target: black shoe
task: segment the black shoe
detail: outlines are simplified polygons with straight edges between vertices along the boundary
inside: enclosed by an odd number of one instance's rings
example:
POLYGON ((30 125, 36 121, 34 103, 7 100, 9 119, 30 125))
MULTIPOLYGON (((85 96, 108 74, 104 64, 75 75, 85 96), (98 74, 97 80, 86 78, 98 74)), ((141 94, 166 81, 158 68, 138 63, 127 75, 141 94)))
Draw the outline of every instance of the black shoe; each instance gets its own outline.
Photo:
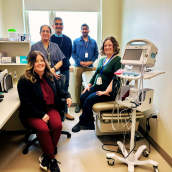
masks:
POLYGON ((43 154, 41 154, 43 155, 39 157, 40 167, 45 170, 47 171, 49 167, 50 161, 48 157, 43 154))
POLYGON ((60 172, 60 171, 59 167, 57 163, 58 163, 62 164, 55 159, 52 159, 50 162, 50 171, 53 172, 60 172))
POLYGON ((81 122, 77 123, 72 129, 72 132, 79 132, 81 130, 95 130, 94 121, 94 120, 89 121, 87 124, 83 124, 83 125, 79 123, 81 122))
POLYGON ((79 113, 81 109, 81 106, 77 105, 75 109, 75 113, 79 113))
POLYGON ((80 130, 80 122, 79 122, 72 128, 72 132, 79 132, 80 130))
POLYGON ((95 130, 95 128, 94 121, 92 120, 87 123, 88 124, 82 125, 80 126, 80 130, 95 130))

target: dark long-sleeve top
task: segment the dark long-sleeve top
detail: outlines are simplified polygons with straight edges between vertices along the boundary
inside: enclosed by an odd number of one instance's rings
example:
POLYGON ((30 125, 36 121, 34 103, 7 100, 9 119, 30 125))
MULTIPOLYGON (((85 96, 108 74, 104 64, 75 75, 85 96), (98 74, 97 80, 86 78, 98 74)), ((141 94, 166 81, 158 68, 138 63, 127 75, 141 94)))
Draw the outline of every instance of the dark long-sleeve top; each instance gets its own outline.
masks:
POLYGON ((60 69, 60 71, 70 70, 69 69, 70 63, 70 59, 72 51, 72 43, 71 39, 67 36, 63 34, 63 36, 61 37, 57 37, 53 34, 50 38, 50 41, 54 43, 58 44, 59 47, 65 56, 66 58, 63 59, 63 64, 60 69))
POLYGON ((105 67, 101 76, 102 80, 102 84, 100 85, 96 85, 97 79, 100 75, 100 74, 105 57, 100 60, 95 72, 89 83, 90 83, 95 86, 96 91, 105 91, 106 89, 109 85, 113 78, 114 77, 116 77, 116 75, 114 75, 114 71, 115 72, 119 69, 121 68, 121 58, 118 56, 117 56, 111 60, 105 67))
MULTIPOLYGON (((34 84, 29 80, 23 76, 22 76, 19 81, 18 84, 17 89, 18 87, 18 92, 21 104, 20 107, 19 112, 19 116, 22 121, 22 119, 31 118, 38 118, 42 119, 46 113, 46 102, 43 98, 43 95, 41 85, 41 80, 38 75, 37 77, 37 81, 34 84)), ((49 80, 46 76, 45 80, 51 88, 53 90, 54 96, 54 104, 57 111, 59 111, 60 107, 60 98, 62 97, 68 99, 66 98, 71 98, 70 94, 62 89, 59 84, 55 77, 53 76, 54 81, 49 80)))

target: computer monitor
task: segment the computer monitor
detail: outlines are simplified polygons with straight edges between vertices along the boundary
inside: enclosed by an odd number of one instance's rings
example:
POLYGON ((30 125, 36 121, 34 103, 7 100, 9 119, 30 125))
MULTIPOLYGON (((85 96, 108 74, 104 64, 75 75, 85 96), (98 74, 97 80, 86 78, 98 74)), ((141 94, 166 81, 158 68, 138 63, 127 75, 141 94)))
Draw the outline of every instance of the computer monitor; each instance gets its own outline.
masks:
POLYGON ((124 54, 121 60, 121 63, 125 65, 136 66, 141 66, 142 64, 146 67, 153 67, 155 64, 155 58, 158 50, 156 46, 150 41, 145 39, 134 39, 136 40, 132 40, 127 43, 125 49, 124 54))

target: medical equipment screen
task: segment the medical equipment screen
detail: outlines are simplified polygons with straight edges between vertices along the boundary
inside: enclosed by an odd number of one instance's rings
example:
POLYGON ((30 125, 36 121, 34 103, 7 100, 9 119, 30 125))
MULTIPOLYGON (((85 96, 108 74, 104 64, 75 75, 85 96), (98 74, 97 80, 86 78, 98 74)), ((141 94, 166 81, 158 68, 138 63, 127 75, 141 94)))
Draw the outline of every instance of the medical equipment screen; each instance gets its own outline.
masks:
POLYGON ((142 49, 126 49, 124 55, 123 60, 140 60, 142 52, 142 49))

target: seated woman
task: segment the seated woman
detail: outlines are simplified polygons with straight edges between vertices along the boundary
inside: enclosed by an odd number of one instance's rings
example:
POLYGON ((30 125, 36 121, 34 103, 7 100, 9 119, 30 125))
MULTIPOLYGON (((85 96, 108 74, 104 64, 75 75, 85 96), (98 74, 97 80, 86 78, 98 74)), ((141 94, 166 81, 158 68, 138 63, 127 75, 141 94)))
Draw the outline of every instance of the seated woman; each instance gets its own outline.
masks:
MULTIPOLYGON (((51 33, 51 28, 47 25, 43 25, 40 27, 40 31, 41 41, 40 41, 36 43, 31 46, 31 50, 29 54, 33 52, 34 51, 39 51, 43 53, 47 60, 51 68, 51 72, 53 73, 57 80, 58 79, 60 78, 60 75, 56 74, 56 71, 59 70, 63 63, 63 61, 62 61, 65 57, 64 55, 57 44, 54 43, 49 41, 52 31, 51 33)), ((66 118, 70 120, 74 120, 74 117, 72 116, 68 113, 66 113, 66 118)))
POLYGON ((71 97, 69 93, 64 91, 59 85, 59 84, 55 77, 52 73, 47 61, 45 57, 41 52, 37 51, 33 51, 28 57, 28 64, 25 71, 24 75, 20 79, 18 83, 18 90, 19 96, 21 103, 19 114, 20 120, 24 125, 37 131, 37 138, 39 142, 40 146, 43 151, 43 155, 39 158, 40 162, 40 167, 46 170, 50 167, 51 172, 60 172, 57 162, 54 155, 54 150, 56 147, 60 137, 62 128, 62 124, 60 116, 58 112, 60 108, 60 103, 59 98, 64 97, 65 98, 69 108, 72 103, 71 97))
POLYGON ((82 93, 80 97, 80 100, 82 109, 82 113, 79 118, 79 123, 76 124, 72 129, 73 132, 78 132, 81 130, 94 130, 95 128, 94 123, 94 119, 92 110, 92 106, 96 103, 101 102, 111 101, 115 100, 111 92, 112 90, 112 81, 114 77, 116 77, 114 74, 117 70, 121 68, 121 61, 120 63, 121 58, 118 55, 119 51, 120 51, 118 42, 117 42, 115 38, 111 36, 112 37, 108 37, 104 40, 102 45, 100 54, 102 55, 106 55, 107 57, 101 59, 94 74, 89 83, 85 89, 82 93))

